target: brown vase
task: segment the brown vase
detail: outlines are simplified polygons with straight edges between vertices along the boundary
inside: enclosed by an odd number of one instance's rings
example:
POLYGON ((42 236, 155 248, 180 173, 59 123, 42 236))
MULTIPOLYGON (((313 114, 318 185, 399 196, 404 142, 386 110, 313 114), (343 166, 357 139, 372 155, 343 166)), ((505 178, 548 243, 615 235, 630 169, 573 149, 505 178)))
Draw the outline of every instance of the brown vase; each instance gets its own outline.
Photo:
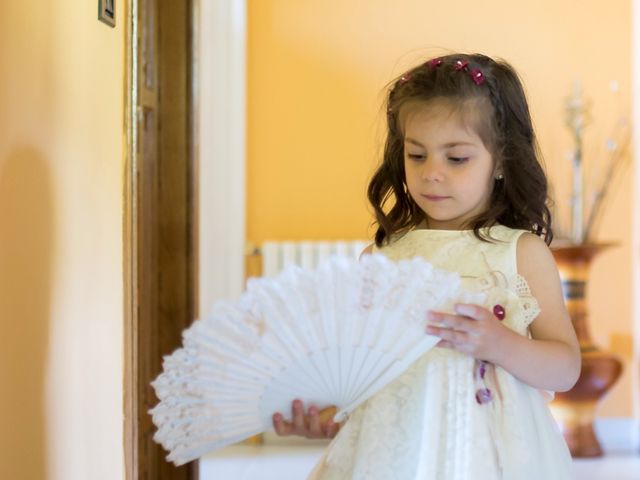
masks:
POLYGON ((602 450, 593 428, 593 422, 597 403, 616 381, 622 372, 622 363, 616 356, 597 347, 591 339, 588 321, 587 300, 587 286, 591 262, 598 253, 614 245, 610 244, 581 244, 579 245, 552 245, 552 251, 560 272, 565 302, 580 343, 582 364, 580 376, 575 386, 570 391, 557 393, 551 407, 555 417, 558 422, 573 457, 597 457, 602 455, 602 450))

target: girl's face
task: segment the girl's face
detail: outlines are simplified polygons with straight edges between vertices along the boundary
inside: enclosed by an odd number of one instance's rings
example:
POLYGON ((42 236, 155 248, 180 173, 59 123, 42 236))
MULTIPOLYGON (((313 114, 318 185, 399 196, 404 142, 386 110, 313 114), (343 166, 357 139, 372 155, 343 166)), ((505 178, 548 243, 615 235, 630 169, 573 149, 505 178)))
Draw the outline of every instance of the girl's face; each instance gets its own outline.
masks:
POLYGON ((458 230, 467 228, 467 221, 488 209, 494 180, 494 160, 481 139, 467 120, 472 116, 468 109, 455 109, 445 100, 433 100, 427 104, 407 105, 401 113, 404 121, 404 156, 405 178, 409 193, 415 202, 426 215, 429 229, 458 230))

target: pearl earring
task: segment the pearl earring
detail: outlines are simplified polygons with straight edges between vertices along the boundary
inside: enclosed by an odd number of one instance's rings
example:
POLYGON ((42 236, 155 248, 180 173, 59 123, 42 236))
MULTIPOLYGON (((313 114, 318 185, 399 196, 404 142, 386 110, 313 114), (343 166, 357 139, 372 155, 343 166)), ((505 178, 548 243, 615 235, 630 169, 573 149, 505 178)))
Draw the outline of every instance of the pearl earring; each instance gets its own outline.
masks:
POLYGON ((498 174, 495 178, 498 180, 502 180, 504 179, 504 175, 502 173, 498 174))

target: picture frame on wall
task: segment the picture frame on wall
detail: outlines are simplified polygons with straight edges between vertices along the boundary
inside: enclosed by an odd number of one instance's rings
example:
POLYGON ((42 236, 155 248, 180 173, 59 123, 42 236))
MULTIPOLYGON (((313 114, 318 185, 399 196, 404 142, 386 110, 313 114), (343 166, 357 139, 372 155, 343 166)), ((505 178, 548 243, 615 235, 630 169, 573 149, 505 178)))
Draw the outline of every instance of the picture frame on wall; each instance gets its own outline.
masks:
POLYGON ((98 0, 98 19, 111 27, 115 27, 115 0, 98 0))

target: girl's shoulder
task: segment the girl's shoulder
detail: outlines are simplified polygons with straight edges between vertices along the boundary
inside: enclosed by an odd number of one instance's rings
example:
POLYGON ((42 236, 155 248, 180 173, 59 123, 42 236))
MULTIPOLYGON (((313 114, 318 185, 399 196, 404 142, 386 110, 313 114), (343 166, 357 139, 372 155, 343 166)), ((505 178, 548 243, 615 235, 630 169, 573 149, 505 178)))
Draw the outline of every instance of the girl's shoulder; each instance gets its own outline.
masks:
POLYGON ((517 245, 517 262, 519 271, 534 270, 538 270, 541 265, 552 266, 555 271, 556 265, 551 249, 542 238, 530 232, 525 232, 518 238, 517 245))
POLYGON ((538 258, 543 257, 547 259, 551 257, 551 251, 549 247, 541 237, 527 230, 521 229, 515 229, 499 225, 498 228, 492 231, 492 237, 502 241, 508 245, 510 251, 517 259, 517 263, 521 264, 523 259, 538 258))

